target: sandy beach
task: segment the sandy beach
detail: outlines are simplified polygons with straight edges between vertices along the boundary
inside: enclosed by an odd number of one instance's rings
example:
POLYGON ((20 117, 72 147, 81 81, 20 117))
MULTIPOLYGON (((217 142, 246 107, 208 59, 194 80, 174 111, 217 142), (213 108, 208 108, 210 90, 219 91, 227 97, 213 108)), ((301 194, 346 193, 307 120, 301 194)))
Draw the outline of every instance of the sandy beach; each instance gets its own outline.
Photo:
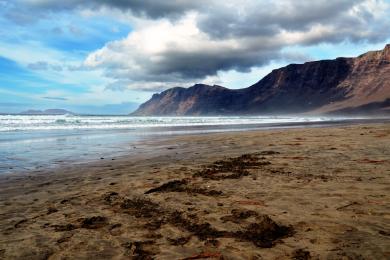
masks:
POLYGON ((67 166, 52 170, 0 176, 0 259, 390 259, 390 124, 363 124, 363 125, 237 132, 169 137, 149 142, 134 155, 114 158, 103 158, 98 162, 67 166))

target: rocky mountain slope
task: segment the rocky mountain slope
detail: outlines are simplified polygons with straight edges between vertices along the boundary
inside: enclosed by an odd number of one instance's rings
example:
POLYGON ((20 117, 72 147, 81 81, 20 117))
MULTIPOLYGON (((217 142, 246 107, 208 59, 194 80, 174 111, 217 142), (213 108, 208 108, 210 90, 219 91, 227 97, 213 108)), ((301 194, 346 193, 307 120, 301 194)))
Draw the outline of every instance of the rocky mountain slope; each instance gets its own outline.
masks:
POLYGON ((285 67, 274 70, 258 82, 247 88, 235 90, 229 89, 219 86, 210 86, 202 84, 197 84, 189 88, 171 88, 159 94, 154 94, 152 98, 140 106, 132 115, 238 115, 307 113, 384 114, 390 114, 390 43, 382 51, 372 51, 355 58, 338 58, 334 60, 325 60, 309 62, 302 64, 291 64, 285 67))

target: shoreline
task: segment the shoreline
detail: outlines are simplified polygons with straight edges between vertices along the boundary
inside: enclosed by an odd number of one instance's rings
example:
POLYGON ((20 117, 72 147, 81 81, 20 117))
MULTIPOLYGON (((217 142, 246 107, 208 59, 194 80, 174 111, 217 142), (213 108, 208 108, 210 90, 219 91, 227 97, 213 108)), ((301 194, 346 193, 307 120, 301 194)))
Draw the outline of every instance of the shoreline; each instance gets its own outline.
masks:
POLYGON ((388 218, 390 214, 389 202, 390 177, 390 124, 382 123, 333 126, 323 127, 216 133, 174 136, 148 142, 138 154, 59 168, 38 173, 0 175, 0 258, 33 259, 70 257, 102 259, 106 258, 147 257, 159 259, 199 259, 208 257, 212 259, 290 259, 295 257, 332 258, 385 258, 390 256, 388 218))
POLYGON ((218 133, 234 133, 260 131, 273 131, 295 129, 350 126, 362 124, 367 124, 390 123, 390 118, 377 118, 371 119, 352 118, 323 121, 293 122, 258 124, 230 125, 213 125, 162 127, 148 128, 129 131, 125 129, 97 130, 93 131, 89 130, 77 131, 66 130, 58 133, 48 132, 49 135, 33 131, 29 134, 33 137, 25 139, 4 141, 0 139, 0 148, 6 151, 19 151, 16 153, 3 154, 3 165, 0 169, 0 177, 9 174, 29 174, 32 172, 41 172, 49 169, 53 171, 69 164, 74 164, 83 165, 87 163, 95 163, 101 160, 101 158, 121 158, 134 155, 138 152, 131 148, 138 147, 149 148, 144 143, 152 143, 157 140, 166 140, 182 136, 203 135, 218 133), (95 139, 100 141, 90 143, 88 139, 95 139), (48 151, 49 155, 39 151, 48 151), (27 142, 27 147, 23 144, 27 142), (33 142, 29 146, 28 142, 33 142))

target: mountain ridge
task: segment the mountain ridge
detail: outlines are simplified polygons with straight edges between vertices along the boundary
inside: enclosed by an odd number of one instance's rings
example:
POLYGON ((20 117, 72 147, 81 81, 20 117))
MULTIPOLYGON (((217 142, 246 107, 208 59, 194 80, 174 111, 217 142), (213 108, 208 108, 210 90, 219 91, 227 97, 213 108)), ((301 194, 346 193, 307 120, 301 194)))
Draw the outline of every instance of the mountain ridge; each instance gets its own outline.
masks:
POLYGON ((290 64, 284 67, 272 70, 270 73, 254 84, 248 87, 240 89, 230 89, 216 85, 211 86, 203 84, 196 84, 189 88, 175 87, 153 95, 151 99, 144 103, 132 114, 137 116, 160 115, 180 116, 184 115, 241 115, 311 113, 324 114, 328 113, 335 114, 339 111, 347 111, 352 114, 376 113, 390 114, 387 99, 390 99, 390 44, 387 44, 383 50, 367 52, 354 58, 341 57, 331 60, 310 61, 302 64, 290 64))
POLYGON ((20 115, 57 115, 76 114, 72 112, 64 109, 53 109, 39 110, 35 110, 32 109, 28 110, 18 113, 20 115))

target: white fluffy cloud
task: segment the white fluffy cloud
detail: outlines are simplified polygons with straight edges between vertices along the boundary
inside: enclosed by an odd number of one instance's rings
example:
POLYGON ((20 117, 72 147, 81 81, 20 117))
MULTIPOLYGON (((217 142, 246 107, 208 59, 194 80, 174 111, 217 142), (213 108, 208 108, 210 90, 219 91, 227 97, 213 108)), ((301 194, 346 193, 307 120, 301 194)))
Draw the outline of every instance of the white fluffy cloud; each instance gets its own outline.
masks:
POLYGON ((214 75, 219 71, 235 69, 240 71, 247 70, 251 67, 266 62, 275 55, 274 49, 279 47, 275 39, 259 36, 252 39, 235 38, 223 39, 214 39, 197 28, 197 15, 193 13, 174 23, 167 20, 154 22, 129 34, 127 38, 119 41, 111 42, 101 49, 90 54, 85 61, 86 66, 94 68, 105 68, 108 76, 120 80, 128 80, 138 82, 147 82, 153 85, 159 85, 163 83, 180 84, 193 80, 197 80, 214 75), (256 42, 261 42, 262 48, 258 50, 256 42))

